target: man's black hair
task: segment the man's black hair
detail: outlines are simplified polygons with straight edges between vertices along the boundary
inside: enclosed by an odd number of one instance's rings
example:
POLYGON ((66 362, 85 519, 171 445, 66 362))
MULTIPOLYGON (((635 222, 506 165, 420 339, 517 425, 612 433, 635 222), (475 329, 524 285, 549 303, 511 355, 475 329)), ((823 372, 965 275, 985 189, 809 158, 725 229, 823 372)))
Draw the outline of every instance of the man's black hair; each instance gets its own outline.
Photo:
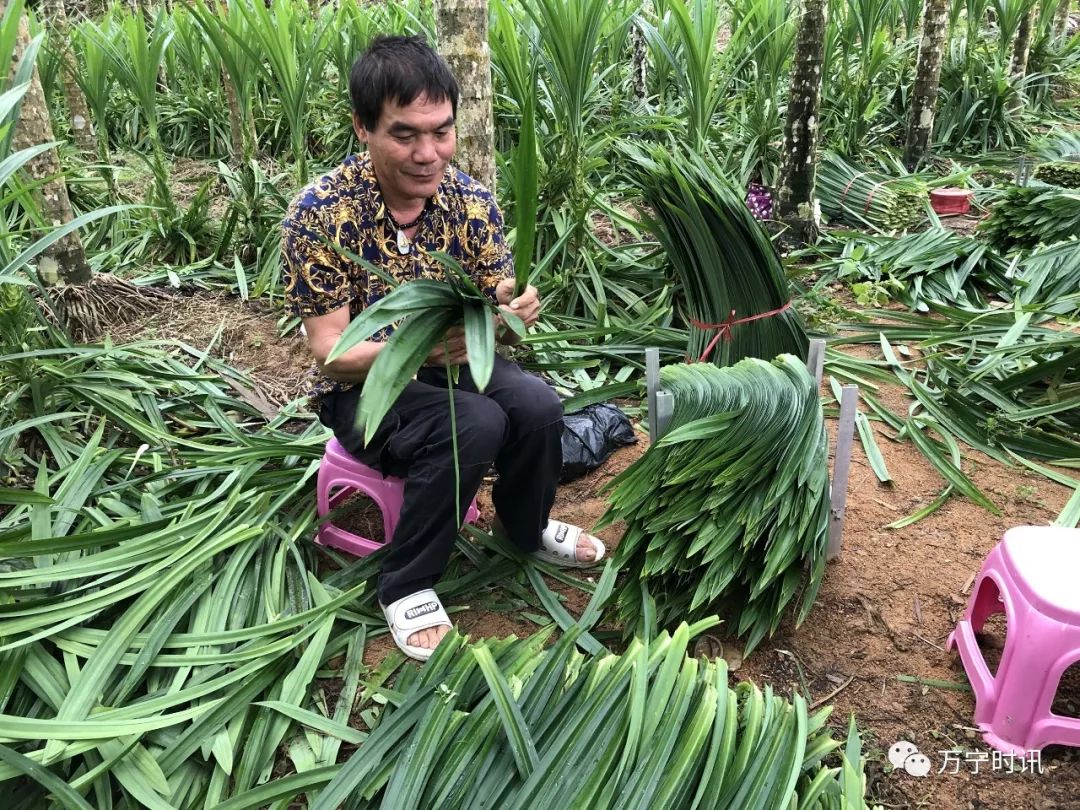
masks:
POLYGON ((457 82, 443 59, 421 36, 378 36, 356 60, 351 68, 349 85, 352 109, 367 130, 375 130, 385 101, 390 100, 402 106, 406 106, 422 95, 435 104, 449 99, 456 117, 459 90, 457 82))

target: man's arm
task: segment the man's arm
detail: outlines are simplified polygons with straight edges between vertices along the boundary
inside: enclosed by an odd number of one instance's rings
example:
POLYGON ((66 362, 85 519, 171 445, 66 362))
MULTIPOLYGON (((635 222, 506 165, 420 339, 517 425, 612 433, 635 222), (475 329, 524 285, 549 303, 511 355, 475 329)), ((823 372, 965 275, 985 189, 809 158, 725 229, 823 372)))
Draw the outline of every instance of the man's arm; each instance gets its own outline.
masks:
POLYGON ((324 315, 303 318, 303 322, 310 350, 320 371, 329 378, 344 382, 359 382, 364 380, 380 350, 384 344, 376 341, 363 341, 328 364, 325 360, 350 322, 350 308, 346 304, 324 315))
MULTIPOLYGON (((350 383, 363 381, 385 343, 370 340, 361 342, 328 364, 326 359, 350 322, 349 307, 343 306, 325 315, 305 318, 303 322, 309 346, 319 369, 327 378, 350 383)), ((432 350, 424 364, 433 366, 462 365, 468 362, 464 333, 462 327, 451 327, 444 343, 437 344, 432 350)))
MULTIPOLYGON (((480 187, 477 195, 486 203, 486 215, 469 219, 465 244, 465 265, 477 285, 488 295, 493 297, 499 308, 515 315, 529 328, 536 323, 540 314, 540 302, 536 289, 530 285, 519 297, 513 296, 515 284, 513 259, 504 235, 502 214, 490 192, 480 187)), ((505 345, 515 345, 521 338, 499 319, 496 324, 496 342, 505 345)))

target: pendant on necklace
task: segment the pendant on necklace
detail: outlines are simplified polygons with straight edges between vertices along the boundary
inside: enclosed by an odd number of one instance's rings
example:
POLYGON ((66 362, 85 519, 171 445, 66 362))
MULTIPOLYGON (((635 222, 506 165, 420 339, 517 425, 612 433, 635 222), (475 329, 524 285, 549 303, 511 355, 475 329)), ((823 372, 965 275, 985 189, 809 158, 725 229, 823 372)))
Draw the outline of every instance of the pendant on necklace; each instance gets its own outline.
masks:
POLYGON ((399 229, 397 230, 396 239, 397 248, 400 255, 406 255, 410 253, 411 247, 411 243, 409 239, 405 234, 403 230, 399 229))

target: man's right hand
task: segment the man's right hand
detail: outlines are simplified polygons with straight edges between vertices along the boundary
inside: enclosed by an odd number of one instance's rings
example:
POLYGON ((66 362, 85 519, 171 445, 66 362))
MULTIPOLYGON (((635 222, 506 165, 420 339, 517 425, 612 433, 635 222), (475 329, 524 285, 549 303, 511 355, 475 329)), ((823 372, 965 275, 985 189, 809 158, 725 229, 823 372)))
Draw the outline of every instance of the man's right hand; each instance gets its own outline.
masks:
POLYGON ((440 342, 433 348, 425 362, 426 366, 458 366, 468 364, 468 359, 463 326, 450 327, 445 336, 445 340, 440 342))

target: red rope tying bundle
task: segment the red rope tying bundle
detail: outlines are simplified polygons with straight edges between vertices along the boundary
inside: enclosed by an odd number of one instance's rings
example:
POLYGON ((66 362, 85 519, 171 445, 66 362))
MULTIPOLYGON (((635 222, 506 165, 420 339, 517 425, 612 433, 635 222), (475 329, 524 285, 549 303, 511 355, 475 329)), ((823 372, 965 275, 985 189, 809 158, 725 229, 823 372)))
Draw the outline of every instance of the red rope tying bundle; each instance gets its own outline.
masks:
POLYGON ((739 325, 778 315, 791 308, 791 300, 778 308, 767 312, 737 319, 735 317, 736 313, 733 309, 728 318, 720 323, 704 323, 691 318, 689 323, 702 330, 714 329, 718 330, 699 358, 698 362, 705 362, 713 349, 722 338, 726 341, 731 341, 732 327, 739 325))
MULTIPOLYGON (((867 214, 871 203, 878 189, 892 181, 896 178, 888 178, 877 183, 871 188, 864 205, 864 215, 867 214)), ((839 202, 839 206, 843 206, 849 191, 856 180, 865 175, 869 175, 871 172, 864 171, 856 174, 851 178, 842 191, 839 202)))
POLYGON ((860 177, 870 173, 865 171, 864 171, 856 174, 851 178, 843 190, 839 202, 839 206, 842 207, 849 191, 856 180, 860 177))
POLYGON ((879 189, 886 185, 891 180, 887 179, 876 184, 868 194, 864 208, 864 216, 868 213, 872 201, 878 189, 879 189))

